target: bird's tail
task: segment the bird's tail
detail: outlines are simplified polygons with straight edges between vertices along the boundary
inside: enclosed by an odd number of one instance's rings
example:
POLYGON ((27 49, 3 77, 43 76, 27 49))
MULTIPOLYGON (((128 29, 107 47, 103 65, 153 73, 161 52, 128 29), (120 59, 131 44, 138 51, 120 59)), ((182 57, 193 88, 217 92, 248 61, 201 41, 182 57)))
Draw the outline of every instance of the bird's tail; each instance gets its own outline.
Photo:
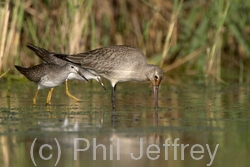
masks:
POLYGON ((44 60, 44 57, 49 55, 51 52, 45 49, 41 48, 29 43, 28 45, 27 43, 27 47, 31 50, 39 57, 43 60, 44 60))
POLYGON ((15 65, 15 67, 21 74, 26 75, 28 72, 28 68, 23 67, 15 65))

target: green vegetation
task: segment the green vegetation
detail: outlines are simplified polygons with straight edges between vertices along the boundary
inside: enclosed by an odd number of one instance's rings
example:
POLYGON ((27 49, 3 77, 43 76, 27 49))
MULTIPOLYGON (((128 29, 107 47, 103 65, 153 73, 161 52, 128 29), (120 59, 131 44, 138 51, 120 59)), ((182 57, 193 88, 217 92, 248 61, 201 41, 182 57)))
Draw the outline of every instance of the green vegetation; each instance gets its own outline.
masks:
POLYGON ((0 69, 1 75, 9 69, 13 69, 13 65, 17 64, 25 66, 31 66, 42 62, 35 56, 24 46, 28 43, 32 43, 38 46, 46 48, 53 51, 69 53, 75 53, 82 52, 104 46, 119 44, 131 45, 139 47, 146 55, 150 63, 157 64, 162 67, 165 73, 171 70, 179 71, 186 73, 202 74, 206 77, 211 76, 217 80, 223 82, 223 76, 235 74, 239 76, 239 82, 248 81, 250 50, 249 44, 250 24, 250 1, 236 0, 191 0, 187 1, 181 0, 119 0, 115 1, 105 0, 77 0, 73 1, 49 0, 6 0, 0 3, 0 69))

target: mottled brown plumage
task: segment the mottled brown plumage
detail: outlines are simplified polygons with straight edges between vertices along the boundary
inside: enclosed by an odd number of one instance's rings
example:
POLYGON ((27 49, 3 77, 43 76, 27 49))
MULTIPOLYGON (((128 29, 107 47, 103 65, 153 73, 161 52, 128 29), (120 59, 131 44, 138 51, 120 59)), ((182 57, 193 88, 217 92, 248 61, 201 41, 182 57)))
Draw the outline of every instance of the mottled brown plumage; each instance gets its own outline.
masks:
POLYGON ((115 87, 118 82, 131 81, 131 80, 138 81, 146 81, 148 80, 152 82, 154 86, 155 98, 155 106, 158 107, 158 87, 160 83, 163 78, 163 72, 158 66, 147 64, 146 58, 142 51, 136 47, 120 45, 105 47, 97 49, 82 53, 70 55, 60 54, 53 54, 57 57, 79 65, 84 68, 88 69, 92 73, 98 75, 107 79, 110 81, 113 88, 112 91, 112 101, 114 107, 115 95, 115 87))
POLYGON ((15 66, 18 71, 24 75, 27 79, 36 83, 39 83, 42 77, 44 77, 49 71, 53 71, 59 68, 60 70, 61 68, 61 66, 56 66, 52 64, 41 64, 39 65, 27 68, 19 66, 15 66))

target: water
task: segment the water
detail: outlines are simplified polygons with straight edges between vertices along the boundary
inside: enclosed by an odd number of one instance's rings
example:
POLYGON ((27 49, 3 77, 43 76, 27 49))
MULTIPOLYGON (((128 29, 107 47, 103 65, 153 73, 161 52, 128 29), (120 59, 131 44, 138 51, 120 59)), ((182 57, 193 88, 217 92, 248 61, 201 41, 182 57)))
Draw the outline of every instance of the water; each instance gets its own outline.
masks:
POLYGON ((216 84, 206 87, 201 80, 191 80, 181 84, 171 84, 163 82, 160 88, 159 97, 159 111, 154 110, 153 92, 150 83, 137 83, 131 82, 119 83, 117 87, 116 111, 112 111, 110 99, 110 83, 104 82, 109 91, 107 94, 98 83, 70 82, 69 87, 71 93, 82 100, 79 104, 65 95, 65 84, 54 89, 51 106, 44 106, 48 90, 40 90, 36 106, 32 106, 32 99, 36 90, 36 85, 30 82, 13 81, 10 88, 10 97, 6 97, 8 90, 7 82, 0 82, 0 166, 6 167, 11 166, 58 166, 62 167, 77 166, 171 166, 179 167, 184 166, 249 166, 250 140, 250 92, 248 84, 230 84, 226 85, 216 84))

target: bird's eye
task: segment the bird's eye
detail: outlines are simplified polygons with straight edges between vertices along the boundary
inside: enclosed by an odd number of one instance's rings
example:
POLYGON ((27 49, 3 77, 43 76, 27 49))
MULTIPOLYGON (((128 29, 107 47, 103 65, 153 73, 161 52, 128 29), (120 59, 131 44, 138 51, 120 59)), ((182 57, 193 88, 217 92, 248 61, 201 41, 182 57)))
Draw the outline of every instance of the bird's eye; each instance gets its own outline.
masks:
POLYGON ((157 80, 158 80, 159 77, 157 75, 154 76, 156 81, 157 80))
POLYGON ((74 68, 72 65, 71 68, 74 68))

